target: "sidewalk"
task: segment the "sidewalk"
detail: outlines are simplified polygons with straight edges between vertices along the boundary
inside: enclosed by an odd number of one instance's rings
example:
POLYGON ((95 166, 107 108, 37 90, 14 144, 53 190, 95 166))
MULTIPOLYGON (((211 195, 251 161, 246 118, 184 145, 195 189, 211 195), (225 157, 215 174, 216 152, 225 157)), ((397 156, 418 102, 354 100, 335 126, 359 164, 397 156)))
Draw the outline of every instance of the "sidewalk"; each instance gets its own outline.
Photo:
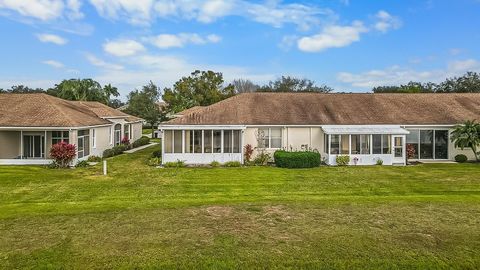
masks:
POLYGON ((140 150, 147 148, 154 145, 156 145, 159 143, 150 143, 146 145, 145 145, 132 149, 125 151, 123 152, 126 153, 133 153, 140 150))

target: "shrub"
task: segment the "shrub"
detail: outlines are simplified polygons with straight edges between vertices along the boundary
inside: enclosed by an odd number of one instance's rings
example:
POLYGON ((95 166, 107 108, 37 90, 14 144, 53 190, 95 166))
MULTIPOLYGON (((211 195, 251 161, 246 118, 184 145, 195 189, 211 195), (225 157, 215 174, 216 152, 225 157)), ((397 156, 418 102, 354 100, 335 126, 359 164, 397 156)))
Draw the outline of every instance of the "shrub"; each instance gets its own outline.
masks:
POLYGON ((107 149, 103 151, 103 158, 108 158, 116 155, 115 154, 115 153, 113 149, 107 149))
POLYGON ((271 158, 271 155, 268 153, 262 151, 257 155, 253 161, 253 164, 259 166, 263 166, 267 165, 271 158))
POLYGON ((162 156, 162 152, 161 150, 157 150, 153 152, 152 152, 151 156, 157 158, 161 158, 162 156))
POLYGON ((150 166, 159 166, 161 163, 161 158, 157 157, 152 157, 148 160, 147 164, 150 166))
POLYGON ((150 138, 146 136, 142 136, 142 137, 132 143, 133 148, 134 148, 145 145, 149 144, 150 140, 150 138))
POLYGON ((454 157, 456 162, 461 163, 463 163, 467 161, 468 159, 466 155, 462 154, 459 154, 454 157))
POLYGON ((282 150, 279 150, 274 153, 274 160, 277 167, 288 168, 311 168, 320 166, 321 160, 321 156, 319 152, 306 151, 290 152, 282 150))
POLYGON ((245 161, 246 163, 250 163, 253 152, 253 148, 252 145, 248 144, 246 146, 245 144, 244 151, 244 155, 245 161))
POLYGON ((68 165, 72 162, 76 155, 76 149, 75 145, 67 143, 63 141, 53 145, 52 146, 50 150, 50 157, 54 160, 58 167, 64 168, 70 166, 68 165))
POLYGON ((126 145, 130 145, 130 141, 128 137, 126 137, 126 136, 122 138, 121 143, 121 144, 126 145))
POLYGON ((115 146, 111 149, 114 151, 115 155, 123 154, 122 153, 127 150, 128 150, 128 146, 126 145, 121 144, 116 146, 115 146))
POLYGON ((164 167, 171 168, 176 168, 185 167, 186 165, 184 161, 178 160, 175 162, 166 162, 164 165, 164 167))
POLYGON ((78 168, 83 168, 88 166, 88 162, 85 160, 81 160, 83 161, 78 161, 76 165, 74 166, 78 168))
POLYGON ((345 166, 349 164, 350 160, 350 156, 346 155, 338 155, 336 158, 336 164, 339 166, 345 166))
POLYGON ((383 165, 383 160, 379 158, 379 159, 376 160, 376 165, 383 165))
POLYGON ((221 165, 220 162, 216 161, 212 161, 210 164, 211 167, 219 167, 221 165))
POLYGON ((223 164, 225 165, 223 166, 228 167, 241 167, 241 163, 238 161, 230 161, 223 164))
POLYGON ((102 159, 100 157, 93 155, 91 156, 89 156, 87 160, 89 162, 100 162, 102 159))

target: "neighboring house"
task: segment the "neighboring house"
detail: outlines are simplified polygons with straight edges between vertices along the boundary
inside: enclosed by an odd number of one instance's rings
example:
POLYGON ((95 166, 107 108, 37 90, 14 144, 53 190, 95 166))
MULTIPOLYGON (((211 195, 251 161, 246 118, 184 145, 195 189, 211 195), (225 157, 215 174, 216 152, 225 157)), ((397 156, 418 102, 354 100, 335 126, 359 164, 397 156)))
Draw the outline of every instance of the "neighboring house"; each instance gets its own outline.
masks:
POLYGON ((47 164, 52 161, 49 158, 49 150, 53 144, 63 141, 77 145, 77 160, 86 159, 89 155, 102 156, 104 150, 119 144, 125 136, 131 141, 139 139, 142 135, 142 119, 134 117, 112 108, 98 102, 70 101, 65 100, 45 94, 0 94, 0 164, 47 164))
POLYGON ((213 161, 223 162, 244 160, 244 146, 250 143, 255 149, 255 154, 264 151, 271 153, 278 149, 295 150, 318 150, 327 164, 335 165, 337 155, 350 155, 352 164, 365 165, 375 164, 380 158, 385 165, 406 164, 406 145, 415 149, 414 160, 429 161, 440 161, 453 160, 455 155, 462 153, 473 159, 473 154, 470 149, 456 149, 450 139, 450 133, 455 125, 460 124, 467 120, 480 120, 480 94, 395 94, 287 93, 249 93, 238 95, 209 106, 198 109, 161 124, 159 129, 163 131, 162 162, 182 160, 189 164, 207 164, 213 161))

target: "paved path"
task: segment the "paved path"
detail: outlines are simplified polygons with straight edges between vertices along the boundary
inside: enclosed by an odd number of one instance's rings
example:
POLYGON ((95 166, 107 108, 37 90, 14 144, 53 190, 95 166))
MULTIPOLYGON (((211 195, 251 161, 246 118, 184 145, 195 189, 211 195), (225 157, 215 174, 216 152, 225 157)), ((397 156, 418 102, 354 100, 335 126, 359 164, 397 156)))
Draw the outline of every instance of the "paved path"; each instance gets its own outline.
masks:
POLYGON ((123 152, 126 153, 133 153, 140 150, 147 148, 154 145, 156 145, 159 143, 150 143, 146 145, 145 145, 132 149, 125 151, 123 152))

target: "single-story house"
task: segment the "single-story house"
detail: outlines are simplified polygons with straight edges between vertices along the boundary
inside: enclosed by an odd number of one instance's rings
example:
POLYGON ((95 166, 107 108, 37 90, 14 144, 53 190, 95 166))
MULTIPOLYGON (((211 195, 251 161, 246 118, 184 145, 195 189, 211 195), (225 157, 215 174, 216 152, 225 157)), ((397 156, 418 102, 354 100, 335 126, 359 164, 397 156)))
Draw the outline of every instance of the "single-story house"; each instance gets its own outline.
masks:
POLYGON ((207 164, 211 162, 244 161, 244 147, 250 144, 255 150, 253 155, 263 152, 273 153, 277 149, 293 150, 312 150, 320 152, 326 164, 335 165, 337 155, 350 155, 351 164, 364 165, 375 164, 380 158, 385 165, 406 164, 406 152, 407 146, 415 152, 413 159, 421 161, 444 161, 453 160, 456 155, 462 153, 473 159, 473 154, 470 149, 456 149, 450 139, 450 134, 454 126, 468 120, 480 120, 480 93, 428 94, 383 94, 361 93, 248 93, 235 96, 209 106, 198 108, 181 116, 161 124, 159 128, 163 132, 162 163, 181 160, 188 164, 207 164))
POLYGON ((41 93, 39 94, 0 94, 0 164, 50 164, 49 152, 52 145, 62 141, 77 145, 77 157, 75 161, 86 159, 89 155, 102 156, 104 150, 120 144, 122 139, 126 137, 132 142, 142 137, 142 119, 127 114, 98 102, 78 101, 70 101, 41 93))

